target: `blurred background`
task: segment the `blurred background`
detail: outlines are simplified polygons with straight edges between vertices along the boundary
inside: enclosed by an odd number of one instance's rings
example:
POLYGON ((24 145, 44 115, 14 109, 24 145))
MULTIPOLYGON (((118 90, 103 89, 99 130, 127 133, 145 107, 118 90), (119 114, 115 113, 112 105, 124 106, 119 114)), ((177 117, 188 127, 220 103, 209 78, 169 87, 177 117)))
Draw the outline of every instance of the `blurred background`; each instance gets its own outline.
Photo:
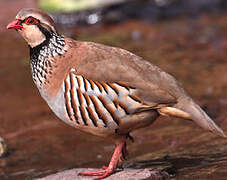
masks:
MULTIPOLYGON (((7 151, 0 159, 0 180, 8 180, 31 179, 40 177, 67 169, 81 167, 100 167, 107 164, 114 147, 113 142, 80 132, 68 126, 55 117, 39 94, 31 78, 28 47, 22 38, 14 31, 7 31, 5 27, 15 16, 20 9, 26 7, 38 7, 50 13, 55 21, 60 32, 65 35, 76 39, 97 42, 126 49, 140 56, 158 66, 167 72, 175 76, 185 89, 195 100, 214 120, 227 133, 227 0, 63 0, 0 0, 0 119, 0 136, 4 138, 8 147, 7 151)), ((129 142, 129 156, 125 167, 159 167, 171 174, 177 174, 178 179, 225 179, 227 175, 227 141, 202 130, 192 123, 178 119, 160 118, 152 126, 133 133, 135 139, 134 143, 129 142)), ((4 143, 2 147, 6 151, 4 143)))

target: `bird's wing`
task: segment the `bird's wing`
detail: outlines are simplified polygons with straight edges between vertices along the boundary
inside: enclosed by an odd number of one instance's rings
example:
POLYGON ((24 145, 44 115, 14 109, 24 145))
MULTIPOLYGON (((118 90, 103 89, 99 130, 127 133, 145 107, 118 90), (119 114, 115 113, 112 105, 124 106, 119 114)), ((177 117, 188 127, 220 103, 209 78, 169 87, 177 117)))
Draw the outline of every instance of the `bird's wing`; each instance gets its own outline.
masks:
POLYGON ((145 61, 141 58, 125 50, 119 48, 115 48, 95 43, 89 42, 77 42, 77 47, 75 50, 75 55, 71 57, 77 57, 77 60, 73 59, 74 64, 73 66, 75 71, 73 73, 77 76, 81 76, 84 83, 88 82, 90 88, 93 84, 95 88, 101 92, 103 90, 107 94, 114 94, 119 97, 123 94, 127 94, 131 97, 129 98, 141 103, 143 105, 138 109, 149 109, 172 105, 176 103, 177 99, 170 93, 166 89, 162 88, 161 83, 163 78, 162 71, 157 67, 145 61))

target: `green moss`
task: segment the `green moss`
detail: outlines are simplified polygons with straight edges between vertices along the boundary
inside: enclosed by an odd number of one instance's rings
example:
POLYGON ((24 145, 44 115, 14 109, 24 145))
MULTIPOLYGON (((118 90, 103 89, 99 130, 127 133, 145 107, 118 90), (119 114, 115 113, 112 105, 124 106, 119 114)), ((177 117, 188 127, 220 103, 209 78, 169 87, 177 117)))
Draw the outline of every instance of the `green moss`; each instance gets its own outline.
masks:
POLYGON ((98 6, 98 3, 95 1, 77 0, 78 1, 72 0, 63 0, 65 1, 59 0, 40 0, 38 6, 41 9, 50 12, 72 12, 79 11, 87 9, 94 8, 98 6))
POLYGON ((95 9, 93 8, 101 7, 107 5, 119 3, 125 1, 123 0, 40 0, 38 4, 38 6, 39 8, 49 12, 74 12, 83 10, 88 9, 95 9))

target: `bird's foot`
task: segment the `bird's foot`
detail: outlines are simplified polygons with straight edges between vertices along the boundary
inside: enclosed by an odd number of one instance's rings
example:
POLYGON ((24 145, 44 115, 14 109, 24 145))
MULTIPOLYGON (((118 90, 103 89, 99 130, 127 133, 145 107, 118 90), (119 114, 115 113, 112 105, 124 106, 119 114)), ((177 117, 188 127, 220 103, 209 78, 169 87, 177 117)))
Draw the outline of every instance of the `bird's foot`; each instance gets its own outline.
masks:
POLYGON ((94 179, 95 180, 99 180, 105 178, 109 176, 113 173, 114 173, 114 169, 107 167, 103 167, 103 169, 97 171, 93 171, 83 172, 79 173, 79 175, 88 176, 100 176, 94 179))
POLYGON ((80 172, 79 175, 86 176, 100 176, 104 175, 107 169, 108 168, 103 167, 103 169, 96 171, 90 171, 84 172, 80 172))
POLYGON ((95 180, 99 180, 107 177, 114 173, 114 172, 118 167, 121 168, 121 164, 122 162, 121 157, 125 158, 124 157, 126 153, 127 155, 126 150, 126 144, 127 143, 123 142, 119 144, 118 144, 115 148, 114 152, 108 167, 107 166, 103 166, 101 170, 88 172, 83 172, 79 173, 79 175, 88 176, 100 176, 96 178, 95 179, 95 180))

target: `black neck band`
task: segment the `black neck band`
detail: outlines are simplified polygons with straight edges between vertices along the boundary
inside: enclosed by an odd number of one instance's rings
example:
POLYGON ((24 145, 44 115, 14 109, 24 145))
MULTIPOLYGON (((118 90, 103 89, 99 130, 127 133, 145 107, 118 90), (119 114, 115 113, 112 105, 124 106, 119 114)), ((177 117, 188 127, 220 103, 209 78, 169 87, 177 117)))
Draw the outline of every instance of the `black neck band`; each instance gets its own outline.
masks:
POLYGON ((37 56, 42 48, 43 46, 47 46, 48 45, 51 38, 52 38, 52 34, 45 28, 39 24, 37 24, 37 26, 40 30, 45 36, 46 39, 40 44, 34 47, 29 46, 30 50, 30 56, 33 57, 37 56))

